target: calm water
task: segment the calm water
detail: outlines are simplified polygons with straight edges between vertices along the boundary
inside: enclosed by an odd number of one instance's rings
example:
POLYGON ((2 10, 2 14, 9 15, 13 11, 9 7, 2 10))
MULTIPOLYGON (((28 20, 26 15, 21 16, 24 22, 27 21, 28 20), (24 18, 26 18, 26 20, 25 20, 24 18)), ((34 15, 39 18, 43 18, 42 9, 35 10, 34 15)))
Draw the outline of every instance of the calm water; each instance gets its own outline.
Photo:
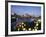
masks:
POLYGON ((16 18, 16 21, 20 22, 21 21, 27 21, 30 22, 35 20, 31 18, 30 18, 16 18))

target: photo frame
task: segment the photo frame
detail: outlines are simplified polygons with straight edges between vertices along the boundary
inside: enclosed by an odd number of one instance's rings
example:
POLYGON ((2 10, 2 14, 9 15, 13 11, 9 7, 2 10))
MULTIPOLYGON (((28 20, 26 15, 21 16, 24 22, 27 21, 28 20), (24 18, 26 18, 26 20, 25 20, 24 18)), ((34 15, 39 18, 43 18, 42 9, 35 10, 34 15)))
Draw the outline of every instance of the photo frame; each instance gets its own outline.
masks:
POLYGON ((5 4, 5 35, 8 36, 8 35, 13 36, 14 36, 18 35, 16 36, 21 35, 34 35, 37 34, 35 35, 40 34, 44 34, 45 32, 45 4, 41 2, 29 2, 15 1, 6 1, 5 4))

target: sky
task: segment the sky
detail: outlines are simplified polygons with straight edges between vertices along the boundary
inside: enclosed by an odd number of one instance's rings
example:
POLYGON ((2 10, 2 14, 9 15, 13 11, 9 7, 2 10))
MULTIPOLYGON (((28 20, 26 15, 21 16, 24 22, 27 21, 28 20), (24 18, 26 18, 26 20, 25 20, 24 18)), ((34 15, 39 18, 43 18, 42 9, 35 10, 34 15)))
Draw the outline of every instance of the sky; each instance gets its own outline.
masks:
POLYGON ((39 6, 25 6, 15 5, 11 5, 11 12, 14 13, 18 14, 19 15, 23 15, 28 14, 34 16, 41 16, 41 7, 39 6))

